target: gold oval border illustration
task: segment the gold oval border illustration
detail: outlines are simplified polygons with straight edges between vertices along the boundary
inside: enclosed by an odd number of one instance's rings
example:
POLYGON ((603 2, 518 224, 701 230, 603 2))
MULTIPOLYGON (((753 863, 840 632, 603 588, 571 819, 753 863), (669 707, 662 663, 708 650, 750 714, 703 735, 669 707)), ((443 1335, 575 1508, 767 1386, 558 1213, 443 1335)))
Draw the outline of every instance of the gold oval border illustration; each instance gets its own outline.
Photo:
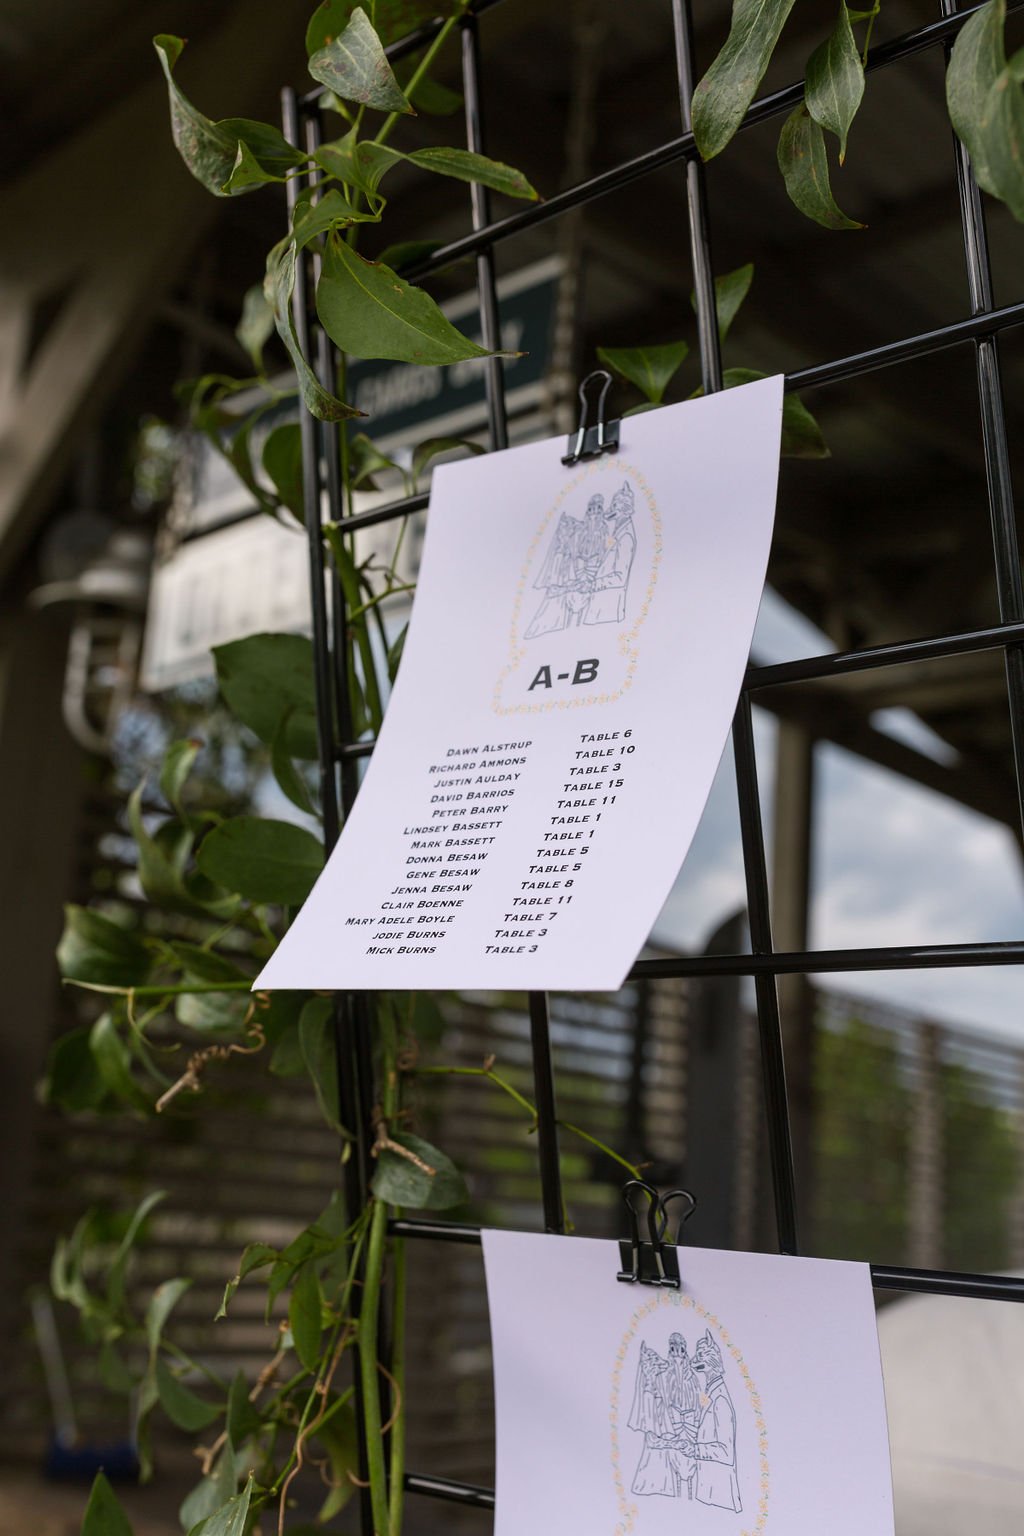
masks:
POLYGON ((769 1465, 767 1451, 767 1436, 760 1397, 741 1353, 717 1318, 691 1296, 676 1292, 660 1291, 636 1311, 618 1349, 612 1379, 610 1406, 611 1457, 617 1497, 621 1519, 615 1528, 614 1536, 628 1536, 635 1528, 639 1507, 627 1494, 621 1468, 619 1437, 619 1415, 621 1376, 628 1350, 642 1321, 663 1305, 690 1309, 715 1331, 737 1366, 750 1398, 758 1431, 760 1470, 760 1491, 757 1520, 753 1527, 742 1530, 739 1536, 761 1536, 767 1523, 769 1491, 769 1465))
POLYGON ((618 457, 591 462, 566 483, 545 515, 530 545, 517 585, 510 629, 510 658, 495 684, 493 708, 498 715, 529 714, 609 703, 620 698, 631 685, 639 657, 637 639, 653 598, 662 552, 662 522, 654 495, 644 475, 636 466, 618 457), (559 513, 567 498, 596 473, 610 468, 624 472, 638 487, 645 499, 652 519, 654 543, 648 586, 641 607, 631 628, 619 636, 619 646, 627 661, 627 671, 622 685, 617 691, 558 700, 503 706, 501 699, 503 684, 527 653, 519 637, 519 622, 526 591, 527 577, 554 517, 559 513))

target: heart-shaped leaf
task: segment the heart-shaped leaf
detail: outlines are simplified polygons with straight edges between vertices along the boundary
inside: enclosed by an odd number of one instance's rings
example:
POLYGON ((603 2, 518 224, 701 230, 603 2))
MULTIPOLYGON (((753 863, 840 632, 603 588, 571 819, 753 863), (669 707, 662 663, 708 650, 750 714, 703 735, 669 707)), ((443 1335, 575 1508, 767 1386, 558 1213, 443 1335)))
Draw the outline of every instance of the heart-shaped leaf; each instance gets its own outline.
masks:
POLYGON ((243 299, 242 313, 235 331, 237 339, 249 355, 258 373, 263 374, 263 349, 275 329, 273 310, 266 299, 262 284, 256 284, 247 289, 243 299))
POLYGON ((832 33, 809 57, 805 72, 805 104, 812 117, 825 129, 834 133, 839 141, 839 164, 843 164, 846 154, 848 132, 864 95, 864 68, 852 31, 850 14, 845 0, 841 0, 838 19, 832 33))
MULTIPOLYGON (((456 14, 463 8, 464 0, 376 0, 372 13, 376 31, 385 46, 405 37, 424 24, 438 18, 456 14)), ((311 17, 306 34, 306 53, 312 54, 327 45, 344 30, 359 0, 323 0, 311 17)))
POLYGON ((99 1471, 93 1482, 81 1529, 81 1536, 132 1536, 131 1525, 104 1473, 99 1471))
POLYGON ((133 986, 144 982, 152 967, 151 956, 142 942, 120 925, 96 911, 69 903, 65 908, 65 925, 57 950, 57 958, 63 975, 72 980, 117 986, 133 986))
POLYGON ((638 388, 652 404, 660 404, 669 383, 689 352, 687 343, 679 341, 645 347, 623 348, 597 348, 597 356, 608 367, 638 388))
POLYGON ((692 103, 692 116, 695 138, 702 157, 707 160, 721 152, 736 132, 764 75, 795 0, 734 0, 730 32, 725 44, 694 92, 692 103))
POLYGON ((307 831, 290 823, 250 816, 231 818, 213 828, 200 846, 197 857, 200 870, 210 879, 250 901, 297 905, 306 899, 323 866, 323 849, 317 838, 307 831))
POLYGON ((421 1138, 405 1132, 392 1132, 390 1139, 412 1154, 413 1160, 386 1148, 380 1150, 372 1185, 374 1196, 387 1203, 412 1209, 444 1209, 465 1203, 468 1198, 468 1191, 461 1173, 444 1153, 421 1138))
POLYGON ((315 714, 315 697, 312 644, 307 637, 282 633, 260 633, 212 648, 220 692, 236 716, 268 746, 273 743, 283 720, 288 715, 286 746, 291 756, 312 761, 318 757, 315 714))
POLYGON ((786 120, 778 141, 777 159, 790 198, 800 211, 826 228, 834 230, 864 228, 863 224, 846 216, 836 204, 831 191, 828 162, 823 129, 810 115, 806 107, 801 105, 786 120))
POLYGON ((338 1067, 334 1033, 334 1018, 332 1005, 329 999, 315 996, 303 1008, 298 1024, 299 1045, 303 1062, 313 1084, 320 1109, 326 1123, 340 1133, 345 1134, 338 1118, 338 1067))
POLYGON ((322 1309, 320 1284, 317 1273, 312 1264, 307 1264, 300 1271, 291 1293, 289 1308, 289 1321, 296 1353, 301 1363, 309 1370, 315 1370, 318 1363, 320 1339, 322 1332, 322 1309))
POLYGON ((303 400, 310 412, 319 419, 333 421, 359 416, 363 413, 334 396, 321 385, 301 350, 295 326, 292 310, 297 254, 294 242, 290 240, 275 246, 268 255, 264 292, 273 312, 277 330, 290 356, 303 400))
POLYGON ((989 160, 988 104, 991 92, 1006 65, 1004 37, 1005 19, 1005 0, 989 0, 961 29, 952 50, 946 80, 947 104, 952 125, 969 152, 973 171, 980 187, 999 197, 995 175, 989 160))
POLYGON ((200 1522, 189 1531, 188 1536, 245 1536, 248 1524, 249 1512, 254 1480, 251 1472, 244 1489, 211 1515, 200 1522))
POLYGON ((190 1433, 198 1433, 219 1418, 224 1411, 223 1404, 210 1403, 197 1395, 174 1374, 162 1359, 158 1359, 155 1368, 156 1383, 160 1404, 174 1424, 190 1433))
POLYGON ((173 72, 185 45, 183 39, 169 34, 161 34, 152 39, 167 83, 173 140, 187 168, 210 191, 219 196, 227 196, 270 180, 279 180, 305 159, 273 125, 235 117, 214 123, 192 105, 177 86, 173 72))
POLYGON ((273 428, 265 440, 262 453, 262 467, 273 483, 279 502, 290 511, 300 523, 304 521, 303 475, 301 429, 298 422, 284 422, 273 428))
MULTIPOLYGON (((715 279, 715 292, 717 323, 720 343, 724 343, 738 312, 749 293, 754 273, 753 263, 748 263, 715 279)), ((691 290, 691 304, 696 312, 696 294, 691 290)))
POLYGON ((409 285, 389 267, 363 259, 345 241, 334 235, 328 237, 317 295, 317 311, 325 330, 341 351, 363 359, 387 359, 423 365, 441 365, 492 355, 460 332, 449 321, 432 298, 421 289, 409 285))
POLYGON ((413 113, 413 109, 394 76, 380 40, 364 10, 356 5, 342 32, 310 56, 308 66, 311 76, 340 98, 388 112, 413 113))
POLYGON ((437 147, 412 151, 403 157, 410 162, 429 171, 465 182, 477 183, 513 198, 537 201, 540 195, 522 173, 514 168, 476 153, 453 147, 437 147))

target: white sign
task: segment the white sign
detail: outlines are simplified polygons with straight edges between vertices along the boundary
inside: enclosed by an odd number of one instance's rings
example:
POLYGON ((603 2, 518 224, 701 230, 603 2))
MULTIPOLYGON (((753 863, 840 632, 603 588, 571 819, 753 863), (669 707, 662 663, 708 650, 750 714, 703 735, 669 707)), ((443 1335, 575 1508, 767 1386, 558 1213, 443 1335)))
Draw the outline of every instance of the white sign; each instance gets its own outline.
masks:
POLYGON ((680 1248, 681 1291, 618 1283, 619 1253, 616 1242, 485 1230, 483 1241, 494 1355, 497 1441, 496 1536, 559 1531, 607 1536, 891 1536, 894 1528, 886 1414, 869 1268, 866 1264, 680 1248))
POLYGON ((440 467, 435 474, 420 579, 403 660, 374 756, 341 840, 302 911, 255 984, 259 988, 495 988, 612 991, 620 986, 665 900, 696 828, 729 731, 761 596, 771 538, 779 458, 782 378, 623 419, 619 453, 567 468, 560 463, 564 440, 550 440, 440 467))

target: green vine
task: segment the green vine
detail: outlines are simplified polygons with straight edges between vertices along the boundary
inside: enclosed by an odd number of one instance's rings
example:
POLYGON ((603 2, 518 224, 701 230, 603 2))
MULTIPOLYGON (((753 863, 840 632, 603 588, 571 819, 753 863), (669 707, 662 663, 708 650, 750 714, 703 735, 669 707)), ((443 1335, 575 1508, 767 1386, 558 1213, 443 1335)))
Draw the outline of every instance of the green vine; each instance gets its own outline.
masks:
MULTIPOLYGON (((837 18, 830 32, 814 49, 805 62, 803 100, 785 120, 778 140, 777 161, 790 199, 803 214, 828 229, 860 229, 864 224, 841 211, 832 193, 827 134, 835 140, 839 168, 846 160, 848 137, 864 96, 871 38, 882 4, 877 0, 870 9, 855 9, 840 0, 837 18)), ((946 80, 947 105, 952 126, 970 153, 974 174, 981 188, 1006 204, 1017 221, 1024 221, 1024 49, 1006 57, 1006 0, 986 0, 961 27, 951 51, 946 80)), ((786 28, 796 0, 734 0, 729 37, 694 92, 692 107, 693 128, 699 152, 708 161, 725 149, 741 125, 786 28)))

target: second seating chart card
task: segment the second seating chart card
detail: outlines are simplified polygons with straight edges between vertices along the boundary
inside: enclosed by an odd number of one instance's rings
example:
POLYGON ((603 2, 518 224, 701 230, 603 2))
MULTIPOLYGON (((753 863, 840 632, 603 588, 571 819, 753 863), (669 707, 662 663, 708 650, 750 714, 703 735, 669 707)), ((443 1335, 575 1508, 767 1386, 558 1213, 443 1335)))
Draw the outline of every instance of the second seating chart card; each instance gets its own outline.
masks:
POLYGON ((644 943, 690 846, 728 736, 760 601, 771 540, 778 473, 783 381, 778 377, 623 419, 618 453, 566 468, 562 438, 441 466, 435 473, 420 577, 401 667, 371 764, 339 843, 302 911, 255 984, 263 988, 617 990, 644 943))
POLYGON ((679 1247, 681 1290, 618 1283, 619 1249, 615 1241, 484 1230, 483 1243, 494 1355, 497 1455, 495 1536, 548 1532, 610 1536, 893 1536, 894 1520, 886 1412, 870 1272, 867 1264, 679 1247))

